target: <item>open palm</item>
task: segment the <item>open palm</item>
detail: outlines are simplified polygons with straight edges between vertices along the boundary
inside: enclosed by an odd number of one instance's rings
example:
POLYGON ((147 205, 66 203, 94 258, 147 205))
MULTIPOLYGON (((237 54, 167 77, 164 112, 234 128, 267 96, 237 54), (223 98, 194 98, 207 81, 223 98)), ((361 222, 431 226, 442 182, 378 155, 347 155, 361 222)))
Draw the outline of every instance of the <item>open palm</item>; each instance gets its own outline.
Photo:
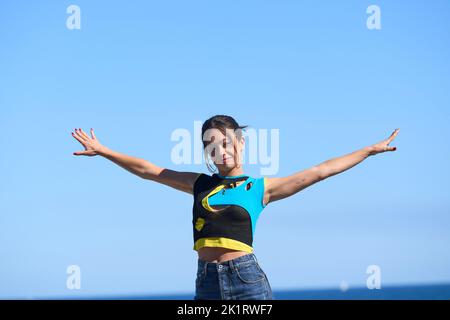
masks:
POLYGON ((73 153, 73 155, 77 155, 92 156, 98 155, 98 151, 100 150, 102 146, 98 140, 97 139, 92 128, 90 129, 91 137, 88 136, 83 130, 79 129, 75 129, 75 133, 73 132, 72 131, 72 136, 82 144, 82 146, 86 149, 83 151, 77 151, 73 153))
POLYGON ((390 151, 394 151, 398 148, 389 145, 395 138, 400 130, 401 129, 395 129, 391 136, 385 140, 382 141, 371 146, 371 150, 370 154, 373 155, 384 152, 390 151))

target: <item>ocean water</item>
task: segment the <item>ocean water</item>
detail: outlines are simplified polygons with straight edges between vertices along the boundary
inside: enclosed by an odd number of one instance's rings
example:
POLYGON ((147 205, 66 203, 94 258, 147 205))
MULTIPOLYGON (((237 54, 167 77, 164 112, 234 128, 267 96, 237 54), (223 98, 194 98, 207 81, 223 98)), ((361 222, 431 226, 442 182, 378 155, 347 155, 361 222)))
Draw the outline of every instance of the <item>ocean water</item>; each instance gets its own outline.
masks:
MULTIPOLYGON (((274 299, 285 300, 450 300, 450 284, 433 284, 431 285, 417 285, 387 286, 379 289, 357 288, 350 288, 345 291, 337 289, 281 290, 273 290, 274 299)), ((192 300, 194 296, 194 292, 190 293, 167 295, 132 295, 101 297, 90 297, 90 299, 116 299, 139 300, 192 300)))

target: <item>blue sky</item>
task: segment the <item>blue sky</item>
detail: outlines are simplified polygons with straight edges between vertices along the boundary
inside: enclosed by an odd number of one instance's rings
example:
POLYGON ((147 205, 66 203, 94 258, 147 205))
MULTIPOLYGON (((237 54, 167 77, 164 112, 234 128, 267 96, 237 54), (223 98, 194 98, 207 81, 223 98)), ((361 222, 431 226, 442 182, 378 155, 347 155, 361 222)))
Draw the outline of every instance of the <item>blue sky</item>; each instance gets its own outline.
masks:
MULTIPOLYGON (((280 129, 280 168, 276 176, 284 176, 387 138, 396 127, 402 129, 394 143, 398 151, 371 157, 355 168, 321 182, 289 198, 269 204, 259 217, 254 242, 255 252, 274 289, 338 287, 343 280, 351 287, 365 286, 368 265, 380 265, 382 285, 450 282, 450 217, 449 188, 450 50, 450 2, 443 1, 321 1, 244 1, 139 1, 135 2, 79 1, 3 2, 0 6, 0 147, 0 297, 28 297, 193 292, 197 257, 192 248, 192 196, 139 178, 103 158, 74 157, 71 152, 83 149, 69 134, 76 127, 95 129, 98 139, 109 148, 146 159, 158 165, 180 171, 208 172, 205 165, 173 165, 169 154, 176 143, 169 139, 174 129, 185 128, 193 132, 194 121, 203 121, 215 114, 230 114, 240 123, 257 128, 280 129), (66 289, 66 267, 75 264, 81 267, 81 290, 66 289), (67 7, 75 3, 81 8, 81 30, 66 29, 67 7), (376 3, 381 9, 381 30, 366 29, 367 7, 376 3)), ((244 172, 259 177, 260 165, 247 165, 244 172)))

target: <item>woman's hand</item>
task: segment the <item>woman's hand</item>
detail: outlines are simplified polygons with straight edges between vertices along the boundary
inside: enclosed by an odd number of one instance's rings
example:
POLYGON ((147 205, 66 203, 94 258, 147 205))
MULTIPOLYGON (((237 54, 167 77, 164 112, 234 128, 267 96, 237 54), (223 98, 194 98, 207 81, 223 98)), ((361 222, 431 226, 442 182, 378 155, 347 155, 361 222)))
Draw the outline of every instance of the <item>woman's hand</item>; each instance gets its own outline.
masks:
POLYGON ((82 144, 85 149, 85 151, 77 151, 72 154, 75 155, 94 156, 99 154, 99 152, 103 147, 97 139, 92 128, 91 127, 90 132, 92 137, 89 137, 85 132, 80 129, 75 129, 75 133, 73 132, 72 131, 72 136, 76 139, 82 144))
POLYGON ((368 146, 369 151, 369 155, 374 155, 380 153, 382 153, 388 151, 395 151, 396 147, 389 146, 390 143, 394 140, 398 133, 400 129, 395 129, 394 131, 389 138, 373 145, 369 147, 368 146))

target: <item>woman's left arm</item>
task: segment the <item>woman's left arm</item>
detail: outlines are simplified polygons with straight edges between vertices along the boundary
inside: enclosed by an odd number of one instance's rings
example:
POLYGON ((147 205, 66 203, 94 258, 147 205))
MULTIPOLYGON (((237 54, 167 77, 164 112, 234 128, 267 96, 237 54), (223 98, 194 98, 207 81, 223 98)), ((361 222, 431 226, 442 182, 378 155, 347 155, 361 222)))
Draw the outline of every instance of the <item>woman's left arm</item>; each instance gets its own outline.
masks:
POLYGON ((290 196, 312 185, 317 182, 347 170, 358 164, 370 156, 389 151, 395 151, 396 147, 388 146, 394 140, 400 130, 396 128, 389 138, 373 145, 361 149, 337 158, 333 158, 312 167, 286 177, 276 178, 266 178, 264 201, 265 204, 285 198, 290 196))

